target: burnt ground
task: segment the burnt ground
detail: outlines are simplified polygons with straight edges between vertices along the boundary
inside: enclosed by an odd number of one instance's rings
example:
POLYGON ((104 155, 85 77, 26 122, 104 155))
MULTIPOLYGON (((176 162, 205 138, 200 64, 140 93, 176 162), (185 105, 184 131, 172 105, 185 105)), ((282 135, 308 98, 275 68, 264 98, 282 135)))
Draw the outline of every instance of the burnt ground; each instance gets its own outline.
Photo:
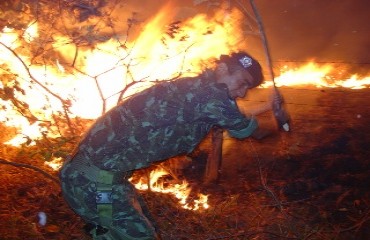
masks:
MULTIPOLYGON (((282 92, 292 119, 292 131, 288 133, 278 132, 269 114, 260 117, 261 125, 271 130, 270 136, 265 139, 258 141, 251 139, 240 141, 230 138, 225 134, 222 165, 218 182, 205 186, 202 181, 209 143, 208 138, 194 154, 194 160, 189 168, 184 170, 184 175, 193 187, 193 194, 201 192, 209 195, 209 209, 196 212, 182 209, 173 197, 157 193, 144 192, 143 195, 164 239, 323 239, 367 239, 370 234, 370 149, 370 124, 369 90, 327 89, 301 89, 283 88, 282 92)), ((0 173, 0 222, 0 239, 89 239, 83 232, 84 223, 65 204, 60 194, 60 189, 58 185, 41 174, 32 170, 1 164, 0 173), (46 226, 39 226, 37 216, 41 210, 49 216, 46 226)), ((240 104, 250 104, 263 100, 267 90, 259 89, 251 99, 240 104)), ((56 176, 41 163, 33 162, 33 164, 56 176)), ((17 161, 27 163, 27 156, 17 156, 17 161)), ((12 155, 10 150, 0 152, 4 156, 12 155)))

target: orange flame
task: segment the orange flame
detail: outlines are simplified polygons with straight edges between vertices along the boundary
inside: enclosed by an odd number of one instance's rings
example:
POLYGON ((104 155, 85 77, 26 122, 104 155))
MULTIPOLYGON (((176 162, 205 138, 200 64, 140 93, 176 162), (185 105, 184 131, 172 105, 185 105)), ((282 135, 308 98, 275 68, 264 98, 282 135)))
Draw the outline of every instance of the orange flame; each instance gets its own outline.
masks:
POLYGON ((179 202, 184 209, 192 210, 209 209, 208 200, 208 196, 203 194, 198 194, 198 199, 192 199, 192 203, 189 203, 188 198, 191 192, 191 188, 190 188, 188 183, 184 180, 181 184, 164 184, 164 182, 160 182, 161 178, 170 174, 164 169, 158 166, 158 168, 150 172, 149 179, 149 184, 145 181, 144 177, 141 177, 138 182, 134 183, 132 177, 130 180, 138 190, 143 190, 141 191, 149 190, 166 194, 170 194, 177 198, 179 202))
MULTIPOLYGON (((53 48, 61 55, 62 59, 55 59, 55 65, 43 67, 30 64, 30 58, 27 54, 27 49, 18 55, 29 68, 30 73, 41 83, 48 86, 54 93, 66 99, 73 99, 73 103, 70 109, 74 116, 85 118, 94 119, 102 114, 102 95, 106 104, 107 110, 116 105, 118 101, 118 92, 128 84, 134 81, 140 81, 136 88, 132 88, 127 91, 125 97, 150 85, 152 81, 171 78, 178 75, 193 75, 200 72, 204 68, 201 61, 211 59, 234 50, 243 37, 239 19, 243 17, 240 11, 234 9, 227 12, 221 10, 211 18, 201 13, 182 22, 180 33, 171 37, 164 35, 164 26, 170 22, 174 15, 173 7, 169 4, 162 9, 156 16, 147 23, 135 41, 127 43, 127 47, 123 48, 120 42, 113 39, 96 45, 94 49, 81 49, 75 63, 82 72, 67 73, 64 64, 70 65, 74 59, 75 48, 68 36, 54 36, 53 48), (163 38, 167 44, 162 44, 163 38)), ((370 77, 360 78, 355 74, 349 78, 337 80, 330 76, 333 68, 330 64, 320 67, 313 62, 296 69, 289 69, 286 65, 281 71, 281 75, 276 78, 276 85, 281 86, 301 86, 312 85, 316 87, 342 87, 356 89, 367 88, 370 84, 370 77)), ((7 49, 0 45, 0 64, 6 64, 10 71, 18 75, 17 79, 26 91, 25 95, 15 96, 28 104, 30 110, 39 120, 53 122, 50 114, 54 111, 60 111, 62 106, 59 101, 38 87, 32 86, 30 79, 24 65, 7 49)), ((13 110, 7 102, 0 99, 0 103, 8 109, 0 113, 0 120, 9 126, 20 128, 20 134, 7 144, 18 145, 26 141, 25 136, 31 139, 40 138, 43 130, 37 123, 30 124, 17 112, 13 110)), ((5 27, 0 34, 0 42, 11 49, 17 49, 21 43, 20 38, 29 43, 38 40, 38 23, 32 23, 22 34, 10 28, 5 27)), ((59 136, 49 128, 48 136, 59 136)), ((267 81, 262 87, 268 87, 272 83, 267 81)), ((2 82, 0 88, 4 87, 2 82)))
MULTIPOLYGON (((36 22, 29 25, 26 31, 20 33, 13 29, 6 27, 0 32, 0 65, 8 65, 9 72, 16 73, 16 79, 5 83, 0 81, 0 88, 13 85, 17 79, 26 95, 19 94, 15 97, 27 103, 32 114, 37 117, 40 121, 30 124, 20 113, 13 109, 11 104, 7 101, 0 99, 0 103, 4 109, 0 114, 0 121, 8 126, 19 128, 19 135, 6 143, 17 146, 30 139, 39 139, 46 130, 50 137, 55 137, 60 135, 53 125, 52 112, 61 111, 61 103, 48 93, 33 84, 29 76, 29 72, 41 83, 46 86, 64 99, 72 99, 71 116, 78 116, 83 118, 94 119, 102 115, 102 103, 104 99, 108 110, 117 104, 119 91, 134 81, 139 83, 126 92, 125 97, 151 85, 152 81, 169 79, 179 75, 190 76, 201 72, 204 67, 201 61, 208 61, 222 54, 226 54, 237 49, 244 40, 242 25, 243 14, 235 8, 229 11, 220 10, 212 17, 201 14, 185 20, 181 23, 181 32, 176 35, 168 36, 164 34, 165 30, 163 26, 168 25, 174 17, 174 11, 172 5, 167 5, 154 17, 147 23, 135 41, 128 42, 124 48, 117 39, 110 39, 105 42, 97 44, 94 49, 80 48, 78 56, 75 60, 75 47, 72 40, 68 36, 58 35, 53 35, 53 49, 60 54, 53 65, 43 66, 32 65, 30 61, 32 54, 26 45, 16 58, 8 48, 14 51, 24 43, 32 43, 39 39, 38 26, 36 22), (80 71, 65 70, 73 64, 80 71), (48 129, 38 122, 50 122, 48 129), (28 66, 28 73, 20 59, 28 66)), ((283 68, 281 75, 276 78, 277 86, 299 86, 312 85, 316 87, 342 87, 356 89, 367 88, 370 84, 370 77, 360 78, 355 74, 350 79, 336 80, 330 76, 333 67, 329 65, 321 67, 312 62, 297 69, 283 68)), ((188 198, 191 191, 187 182, 170 186, 159 184, 161 178, 168 174, 164 169, 160 169, 150 174, 150 188, 154 191, 172 194, 176 196, 184 208, 194 210, 208 208, 208 196, 200 194, 190 205, 188 198)), ((134 185, 139 189, 150 189, 147 183, 139 182, 134 185)), ((49 165, 56 169, 60 166, 60 159, 54 159, 49 165)), ((264 87, 270 86, 272 82, 267 82, 264 87)), ((127 36, 117 36, 117 38, 124 38, 127 36)))
POLYGON ((49 161, 45 161, 44 165, 48 166, 49 167, 55 171, 57 171, 61 168, 64 161, 63 158, 59 157, 55 158, 55 157, 53 158, 49 161))
MULTIPOLYGON (((107 110, 116 105, 118 100, 118 91, 128 84, 134 81, 140 81, 136 88, 129 89, 125 96, 129 95, 151 85, 152 81, 168 79, 178 75, 194 75, 204 69, 200 61, 216 57, 222 53, 228 53, 242 36, 228 33, 239 27, 232 19, 239 18, 241 14, 238 10, 231 11, 226 19, 225 14, 220 12, 212 18, 202 15, 198 15, 183 22, 183 29, 185 41, 165 36, 163 27, 171 21, 173 9, 168 5, 148 22, 138 38, 133 42, 127 42, 127 48, 123 48, 118 40, 112 39, 96 45, 95 49, 79 49, 79 54, 74 65, 82 71, 70 73, 66 72, 64 65, 72 65, 75 49, 72 39, 67 36, 61 36, 53 35, 54 40, 53 47, 61 55, 62 59, 55 59, 55 65, 49 66, 38 66, 30 64, 30 58, 27 54, 27 48, 18 55, 22 60, 24 64, 7 49, 0 45, 0 53, 2 57, 0 64, 6 64, 10 71, 18 75, 17 79, 26 92, 24 96, 15 96, 28 104, 31 112, 41 121, 47 121, 54 123, 50 113, 61 110, 61 103, 48 93, 33 84, 24 65, 28 66, 29 73, 41 83, 63 98, 74 100, 70 110, 75 115, 83 118, 94 119, 102 114, 102 95, 105 101, 107 110), (167 44, 161 43, 164 37, 167 44), (234 18, 228 17, 233 14, 234 18), (96 88, 98 83, 100 89, 96 88)), ((32 140, 40 138, 42 129, 36 130, 39 126, 37 122, 32 126, 25 121, 21 115, 9 107, 0 116, 0 120, 9 126, 20 128, 20 134, 7 144, 20 145, 26 141, 25 136, 32 140)), ((0 42, 11 49, 16 49, 21 45, 21 38, 27 42, 37 41, 38 33, 38 23, 32 23, 22 35, 11 28, 4 28, 0 34, 0 42)), ((48 129, 49 136, 59 134, 48 129)), ((8 105, 10 104, 1 100, 1 104, 8 105)))
MULTIPOLYGON (((328 64, 321 66, 313 62, 309 62, 309 63, 298 68, 292 69, 285 65, 281 70, 280 68, 281 75, 275 78, 275 82, 277 86, 292 86, 296 87, 307 86, 313 86, 319 88, 335 88, 340 87, 354 89, 362 89, 370 87, 370 77, 360 77, 356 74, 353 74, 351 77, 343 79, 337 79, 333 77, 335 68, 333 65, 328 64)), ((261 87, 270 87, 272 84, 272 82, 265 82, 261 87)))

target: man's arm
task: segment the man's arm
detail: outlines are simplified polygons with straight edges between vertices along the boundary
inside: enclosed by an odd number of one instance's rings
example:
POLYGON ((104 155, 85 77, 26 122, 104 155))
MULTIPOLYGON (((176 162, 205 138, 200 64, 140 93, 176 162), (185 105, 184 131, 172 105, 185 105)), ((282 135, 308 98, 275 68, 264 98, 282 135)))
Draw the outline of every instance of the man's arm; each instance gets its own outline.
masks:
MULTIPOLYGON (((280 103, 282 100, 280 95, 275 91, 274 91, 271 98, 271 101, 265 102, 267 103, 260 104, 256 106, 247 108, 240 108, 240 110, 245 116, 252 117, 257 116, 266 112, 274 110, 273 109, 274 102, 275 103, 280 103)), ((258 140, 262 139, 269 135, 271 133, 270 130, 259 127, 252 133, 251 137, 252 137, 258 140)))
POLYGON ((241 106, 240 111, 246 116, 256 116, 272 110, 273 110, 273 105, 276 103, 281 105, 282 99, 279 93, 275 91, 273 91, 272 96, 271 94, 270 100, 265 103, 264 103, 254 106, 246 108, 242 107, 241 106))
POLYGON ((244 114, 248 116, 256 116, 264 113, 268 111, 272 110, 272 104, 270 102, 266 102, 268 103, 261 104, 257 106, 255 106, 251 108, 245 109, 247 108, 242 108, 241 111, 244 114))

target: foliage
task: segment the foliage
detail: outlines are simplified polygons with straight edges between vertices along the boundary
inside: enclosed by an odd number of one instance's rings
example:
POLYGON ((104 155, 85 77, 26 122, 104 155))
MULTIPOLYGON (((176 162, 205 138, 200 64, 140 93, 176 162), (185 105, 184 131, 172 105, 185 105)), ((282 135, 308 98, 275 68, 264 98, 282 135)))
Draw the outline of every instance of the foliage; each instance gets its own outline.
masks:
MULTIPOLYGON (((113 96, 117 103, 127 96, 126 92, 139 82, 145 81, 146 76, 141 76, 138 80, 133 76, 132 69, 138 66, 139 57, 136 62, 127 58, 133 53, 136 37, 145 29, 141 25, 143 16, 136 12, 134 7, 129 8, 128 2, 121 0, 110 1, 104 0, 62 0, 56 1, 36 0, 25 0, 11 1, 7 0, 0 3, 0 52, 7 57, 0 61, 0 99, 2 109, 27 120, 30 125, 38 125, 39 138, 31 138, 25 135, 26 140, 22 146, 27 147, 35 144, 44 149, 30 156, 38 156, 42 152, 41 156, 48 161, 55 152, 70 151, 69 147, 75 145, 83 132, 90 126, 91 122, 85 122, 73 113, 72 109, 76 96, 69 92, 64 93, 60 91, 66 79, 88 79, 90 85, 94 85, 101 101, 101 115, 109 109, 108 104, 112 96, 104 93, 106 79, 102 77, 118 71, 124 72, 123 77, 118 79, 121 87, 113 96), (86 65, 89 58, 87 53, 95 51, 111 55, 116 60, 105 71, 88 71, 86 65), (34 108, 31 103, 35 95, 40 98, 38 108, 34 108), (111 42, 114 47, 104 48, 101 44, 111 42), (56 75, 59 77, 50 79, 56 75)), ((181 42, 183 47, 181 51, 186 53, 193 43, 189 41, 189 34, 183 28, 181 21, 176 20, 162 28, 161 44, 167 49, 172 47, 174 42, 181 42)), ((193 5, 208 8, 221 8, 221 1, 203 1, 193 3, 193 5)), ((11 116, 0 116, 0 121, 7 121, 7 125, 16 126, 11 121, 11 116)), ((206 27, 202 30, 204 36, 212 34, 212 29, 206 27)), ((160 58, 170 59, 171 56, 164 54, 160 58)), ((173 78, 179 77, 181 69, 178 75, 173 74, 173 78)), ((97 62, 93 64, 106 64, 97 62)))
MULTIPOLYGON (((1 77, 0 90, 0 99, 2 110, 14 113, 19 118, 24 118, 31 124, 38 124, 41 136, 38 140, 28 138, 23 144, 23 150, 31 144, 39 146, 31 156, 42 157, 46 160, 50 160, 51 156, 65 156, 78 141, 79 137, 86 129, 90 125, 90 121, 80 119, 72 114, 70 110, 74 97, 70 95, 64 95, 57 91, 53 85, 44 81, 43 77, 36 70, 44 71, 44 76, 50 71, 63 68, 59 75, 67 75, 77 78, 82 75, 88 75, 78 63, 79 55, 79 49, 94 49, 98 43, 103 42, 115 37, 115 19, 109 15, 117 5, 117 1, 106 1, 102 0, 92 1, 75 0, 71 1, 64 0, 56 1, 38 1, 26 0, 10 1, 0 1, 0 29, 2 29, 4 38, 0 39, 0 47, 11 61, 0 61, 0 73, 1 77), (43 96, 44 102, 41 109, 33 109, 30 105, 30 90, 43 96), (58 48, 66 45, 71 47, 75 55, 71 62, 62 57, 58 48), (67 36, 68 40, 60 42, 59 36, 67 36), (37 26, 37 33, 32 32, 37 26)), ((133 19, 127 19, 128 29, 138 22, 133 19)), ((3 116, 4 121, 10 122, 12 116, 3 116)), ((97 76, 89 76, 95 82, 97 76)), ((125 48, 123 41, 120 47, 125 48)), ((99 92, 101 86, 97 84, 99 92)), ((107 108, 103 107, 103 112, 107 108)))

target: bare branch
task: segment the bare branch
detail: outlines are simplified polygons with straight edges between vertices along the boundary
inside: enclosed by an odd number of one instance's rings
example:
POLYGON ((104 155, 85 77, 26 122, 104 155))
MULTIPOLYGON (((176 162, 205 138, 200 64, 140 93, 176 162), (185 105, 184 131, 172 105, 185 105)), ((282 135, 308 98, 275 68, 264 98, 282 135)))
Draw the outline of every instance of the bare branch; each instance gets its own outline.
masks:
POLYGON ((62 103, 63 111, 64 111, 64 115, 68 123, 69 128, 72 134, 74 133, 74 129, 73 129, 71 121, 68 113, 69 111, 69 106, 70 108, 69 102, 62 98, 58 95, 53 92, 43 84, 36 79, 32 74, 26 63, 23 60, 15 51, 7 46, 1 42, 0 41, 0 45, 1 45, 13 54, 21 63, 26 71, 27 71, 28 75, 32 81, 33 81, 37 84, 48 93, 57 99, 62 103))
POLYGON ((31 169, 35 171, 40 173, 51 180, 58 184, 60 183, 58 178, 55 177, 43 170, 39 168, 28 164, 20 163, 15 162, 11 161, 1 158, 0 159, 0 163, 3 164, 12 165, 10 166, 25 168, 31 169))

